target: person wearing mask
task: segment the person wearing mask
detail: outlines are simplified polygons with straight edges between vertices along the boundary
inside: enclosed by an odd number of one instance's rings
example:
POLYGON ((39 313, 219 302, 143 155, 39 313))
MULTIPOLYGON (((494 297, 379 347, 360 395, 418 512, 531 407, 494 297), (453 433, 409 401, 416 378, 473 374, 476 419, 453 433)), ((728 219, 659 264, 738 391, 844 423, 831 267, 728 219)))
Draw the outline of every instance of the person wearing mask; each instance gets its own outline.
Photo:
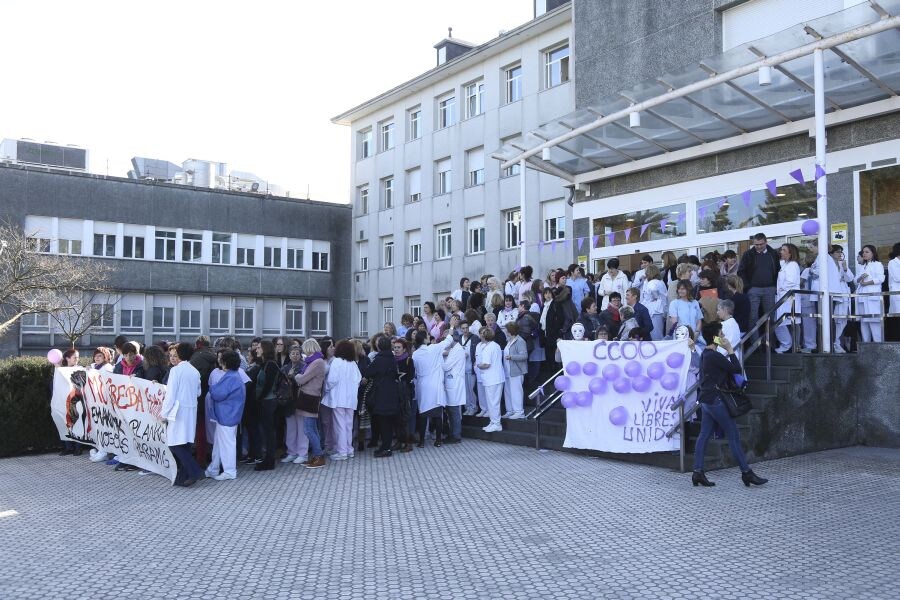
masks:
POLYGON ((743 254, 740 260, 737 273, 742 278, 744 285, 744 291, 750 302, 750 321, 755 324, 762 314, 768 314, 774 308, 776 293, 776 289, 780 267, 779 255, 767 242, 766 234, 758 233, 752 237, 752 247, 743 254))
MULTIPOLYGON (((314 338, 307 338, 301 347, 304 363, 300 374, 295 376, 295 381, 298 386, 298 407, 304 419, 304 428, 312 450, 312 455, 304 465, 306 468, 313 469, 325 467, 325 452, 322 446, 318 424, 319 409, 322 398, 327 369, 325 357, 319 344, 314 338)), ((383 339, 389 339, 382 335, 383 339)))
POLYGON ((689 327, 694 331, 701 331, 701 324, 703 320, 703 314, 699 303, 693 299, 693 287, 688 280, 682 280, 677 283, 676 289, 678 297, 669 303, 669 308, 668 312, 669 320, 667 333, 672 333, 677 326, 684 325, 689 327))
POLYGON ((528 354, 526 342, 519 336, 519 329, 517 323, 509 323, 507 330, 510 335, 503 352, 505 373, 504 388, 504 395, 507 411, 502 418, 511 419, 521 419, 525 418, 524 409, 524 390, 523 385, 524 377, 527 373, 528 363, 528 354))
POLYGON ((505 380, 502 350, 494 341, 494 331, 485 325, 480 332, 481 341, 476 350, 476 368, 479 374, 480 383, 479 388, 479 403, 484 397, 484 406, 488 409, 478 415, 489 417, 489 424, 482 429, 488 433, 502 431, 500 408, 501 397, 505 380))
POLYGON ((190 451, 189 446, 194 442, 197 428, 197 405, 201 390, 201 382, 200 373, 189 361, 194 351, 190 344, 183 342, 170 347, 170 361, 173 365, 169 373, 166 395, 158 418, 167 425, 166 432, 168 447, 178 466, 174 486, 189 487, 204 476, 204 472, 190 451))
POLYGON ((639 327, 649 335, 653 328, 653 324, 650 313, 647 307, 640 302, 639 299, 641 292, 636 288, 629 288, 626 292, 625 298, 626 304, 632 308, 634 312, 634 317, 637 322, 637 326, 639 327))
POLYGON ((741 468, 742 474, 741 478, 745 486, 765 484, 768 480, 759 477, 751 470, 742 449, 738 430, 719 394, 719 388, 725 386, 727 381, 735 375, 741 373, 741 366, 728 339, 721 336, 722 326, 717 320, 703 325, 702 336, 708 343, 701 355, 700 382, 698 398, 702 411, 701 429, 696 445, 692 477, 693 486, 711 487, 716 485, 708 479, 704 471, 704 462, 706 446, 716 424, 726 433, 732 455, 741 468), (718 350, 719 346, 726 353, 724 357, 718 350))
MULTIPOLYGON (((388 337, 381 337, 378 341, 375 355, 364 374, 365 378, 373 382, 369 401, 373 416, 377 421, 380 440, 380 445, 373 455, 377 458, 391 457, 392 453, 392 441, 395 436, 398 441, 406 439, 405 424, 401 422, 401 398, 399 386, 407 384, 403 381, 399 380, 398 362, 392 352, 392 342, 388 337)), ((400 344, 398 339, 393 342, 394 352, 408 359, 404 344, 400 344)))
POLYGON ((667 305, 667 290, 660 277, 660 269, 655 265, 651 263, 644 268, 644 280, 640 292, 640 302, 649 312, 652 326, 648 329, 652 340, 660 340, 664 337, 665 320, 667 305))
MULTIPOLYGON (((309 440, 306 435, 303 416, 296 407, 285 416, 285 442, 287 454, 280 462, 284 463, 303 464, 308 461, 309 440)), ((292 380, 301 373, 305 365, 303 361, 301 347, 296 345, 289 348, 288 361, 282 368, 283 373, 292 380)))
MULTIPOLYGON (((776 292, 776 300, 780 300, 788 295, 791 291, 800 289, 800 268, 798 262, 799 252, 795 244, 783 244, 779 250, 781 257, 781 265, 778 272, 776 292)), ((795 296, 782 303, 777 310, 775 317, 776 321, 784 316, 784 320, 775 328, 775 335, 779 342, 779 346, 775 350, 776 354, 791 351, 793 342, 789 326, 793 327, 795 323, 794 317, 789 316, 794 312, 799 312, 800 307, 795 296)))
POLYGON ((584 271, 578 264, 573 264, 569 266, 569 276, 565 284, 570 288, 572 302, 578 312, 582 310, 582 300, 591 294, 591 290, 584 276, 584 271))
POLYGON ((622 306, 622 299, 619 292, 612 292, 609 296, 609 302, 606 309, 599 313, 599 318, 600 326, 605 328, 610 339, 617 339, 619 335, 622 322, 621 319, 620 309, 622 306))
POLYGON ((640 268, 635 273, 632 282, 632 286, 642 291, 643 287, 643 284, 646 278, 646 268, 654 263, 651 255, 645 253, 640 260, 640 268))
POLYGON ((856 279, 857 287, 857 294, 880 294, 870 296, 857 296, 857 312, 861 315, 872 315, 861 319, 861 330, 862 340, 866 342, 883 342, 883 334, 881 316, 884 310, 883 301, 883 296, 880 295, 882 285, 885 280, 885 268, 879 261, 876 248, 872 245, 865 245, 861 251, 863 263, 858 270, 856 279))
POLYGON ((469 353, 459 342, 442 351, 443 361, 444 387, 445 391, 447 412, 449 413, 450 427, 449 436, 444 440, 443 444, 457 444, 461 442, 462 407, 467 404, 466 383, 466 365, 469 353))
POLYGON ((237 427, 241 420, 246 398, 245 375, 240 370, 240 358, 238 353, 226 348, 219 356, 221 369, 224 373, 215 378, 215 382, 210 382, 211 419, 214 423, 214 441, 211 462, 205 473, 207 477, 220 481, 235 479, 237 475, 236 462, 236 439, 237 427))
POLYGON ((620 262, 618 258, 612 257, 607 262, 607 271, 603 276, 597 286, 597 299, 600 304, 600 311, 606 310, 612 293, 617 292, 622 298, 629 286, 628 278, 623 272, 619 270, 620 262))
POLYGON ((357 362, 356 349, 350 340, 341 340, 335 346, 333 359, 330 364, 324 385, 325 395, 323 402, 331 408, 332 429, 335 441, 335 453, 331 456, 331 460, 345 460, 354 455, 352 441, 353 419, 357 404, 357 396, 361 379, 361 374, 357 362))
POLYGON ((465 380, 466 408, 463 414, 466 416, 473 416, 478 413, 477 406, 477 398, 475 392, 477 381, 476 375, 474 369, 475 351, 480 340, 478 336, 474 334, 468 322, 463 322, 460 327, 461 333, 459 340, 459 344, 465 352, 465 380))

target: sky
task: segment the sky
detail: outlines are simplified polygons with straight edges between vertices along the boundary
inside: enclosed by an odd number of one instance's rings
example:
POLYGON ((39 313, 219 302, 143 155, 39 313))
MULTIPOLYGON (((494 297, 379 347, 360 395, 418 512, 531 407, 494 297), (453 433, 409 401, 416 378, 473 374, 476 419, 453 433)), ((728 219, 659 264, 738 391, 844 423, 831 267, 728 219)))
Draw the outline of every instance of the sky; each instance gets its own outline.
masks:
POLYGON ((0 23, 4 23, 4 59, 0 65, 0 138, 27 138, 88 148, 91 172, 125 177, 134 156, 164 159, 179 165, 188 157, 228 163, 230 169, 251 172, 301 197, 336 202, 350 201, 350 128, 330 123, 330 118, 435 66, 435 45, 453 28, 453 36, 478 45, 533 18, 533 0, 455 0, 451 3, 423 0, 234 1, 230 0, 114 0, 0 0, 0 23))

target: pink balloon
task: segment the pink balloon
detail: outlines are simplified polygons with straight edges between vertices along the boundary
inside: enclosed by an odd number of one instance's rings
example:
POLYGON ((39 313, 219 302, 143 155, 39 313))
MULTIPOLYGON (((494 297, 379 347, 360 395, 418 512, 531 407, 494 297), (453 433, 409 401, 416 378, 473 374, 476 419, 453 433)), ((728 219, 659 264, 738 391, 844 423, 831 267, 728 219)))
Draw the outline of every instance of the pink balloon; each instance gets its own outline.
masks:
POLYGON ((615 364, 607 364, 602 370, 602 374, 604 378, 608 380, 613 381, 619 378, 621 373, 621 370, 619 366, 615 364))
POLYGON ((647 375, 652 379, 658 380, 664 375, 665 371, 665 365, 661 362, 654 362, 648 367, 647 371, 647 375))
POLYGON ((641 372, 641 365, 637 360, 633 360, 626 363, 624 370, 626 374, 630 377, 634 377, 638 376, 641 372))
POLYGON ((612 409, 609 414, 609 419, 611 424, 615 426, 622 426, 626 424, 628 420, 629 416, 628 412, 626 408, 622 406, 619 406, 612 409))
POLYGON ((638 375, 631 380, 631 384, 634 391, 642 393, 646 392, 651 388, 652 381, 649 377, 642 375, 638 375))
POLYGON ((582 391, 577 394, 576 402, 578 406, 585 407, 589 406, 593 401, 593 394, 588 391, 582 391))
POLYGON ((674 352, 676 353, 669 354, 666 359, 666 363, 669 367, 673 369, 677 369, 681 367, 684 361, 684 355, 678 352, 674 352))
POLYGON ((568 390, 571 386, 571 379, 565 376, 559 376, 554 381, 554 387, 559 391, 564 391, 568 390))
POLYGON ((576 376, 581 373, 581 366, 578 362, 572 361, 567 364, 565 370, 568 375, 576 376))
POLYGON ((561 403, 564 408, 574 408, 577 404, 577 398, 578 394, 574 392, 565 392, 562 396, 561 403))
POLYGON ((599 395, 605 394, 607 390, 608 386, 608 380, 598 377, 591 379, 588 386, 589 390, 594 394, 599 395))
POLYGON ((598 368, 597 364, 592 362, 582 364, 582 371, 585 375, 593 377, 598 372, 598 368))
POLYGON ((678 386, 679 382, 679 378, 678 374, 674 373, 667 373, 661 378, 660 382, 663 388, 670 391, 675 390, 678 386))
POLYGON ((55 348, 49 350, 46 356, 48 361, 53 364, 58 364, 61 362, 63 355, 61 351, 55 348))
POLYGON ((631 385, 630 380, 624 377, 615 380, 613 386, 616 392, 623 394, 628 393, 631 389, 631 385))

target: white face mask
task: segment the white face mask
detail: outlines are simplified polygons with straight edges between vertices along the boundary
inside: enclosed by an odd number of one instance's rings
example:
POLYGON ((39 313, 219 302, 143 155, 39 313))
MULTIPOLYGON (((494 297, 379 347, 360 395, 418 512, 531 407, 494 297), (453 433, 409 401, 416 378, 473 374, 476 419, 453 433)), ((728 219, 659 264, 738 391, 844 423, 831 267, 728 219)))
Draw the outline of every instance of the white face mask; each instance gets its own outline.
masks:
POLYGON ((574 323, 571 328, 572 335, 574 340, 579 341, 584 339, 585 330, 583 325, 579 323, 574 323))
POLYGON ((684 340, 689 338, 689 332, 687 327, 683 325, 676 327, 673 335, 673 339, 679 341, 684 340))

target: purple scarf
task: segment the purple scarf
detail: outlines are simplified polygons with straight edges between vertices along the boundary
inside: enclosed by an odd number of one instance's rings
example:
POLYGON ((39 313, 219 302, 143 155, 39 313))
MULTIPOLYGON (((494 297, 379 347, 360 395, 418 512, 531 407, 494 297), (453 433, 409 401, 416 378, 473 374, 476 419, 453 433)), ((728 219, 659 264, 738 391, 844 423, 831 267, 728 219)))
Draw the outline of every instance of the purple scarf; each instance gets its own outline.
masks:
POLYGON ((402 362, 406 361, 409 357, 409 356, 408 352, 405 352, 400 355, 394 355, 395 360, 399 363, 402 362))
POLYGON ((301 368, 301 374, 305 372, 309 365, 313 362, 318 359, 324 359, 322 352, 316 352, 304 359, 301 368))

